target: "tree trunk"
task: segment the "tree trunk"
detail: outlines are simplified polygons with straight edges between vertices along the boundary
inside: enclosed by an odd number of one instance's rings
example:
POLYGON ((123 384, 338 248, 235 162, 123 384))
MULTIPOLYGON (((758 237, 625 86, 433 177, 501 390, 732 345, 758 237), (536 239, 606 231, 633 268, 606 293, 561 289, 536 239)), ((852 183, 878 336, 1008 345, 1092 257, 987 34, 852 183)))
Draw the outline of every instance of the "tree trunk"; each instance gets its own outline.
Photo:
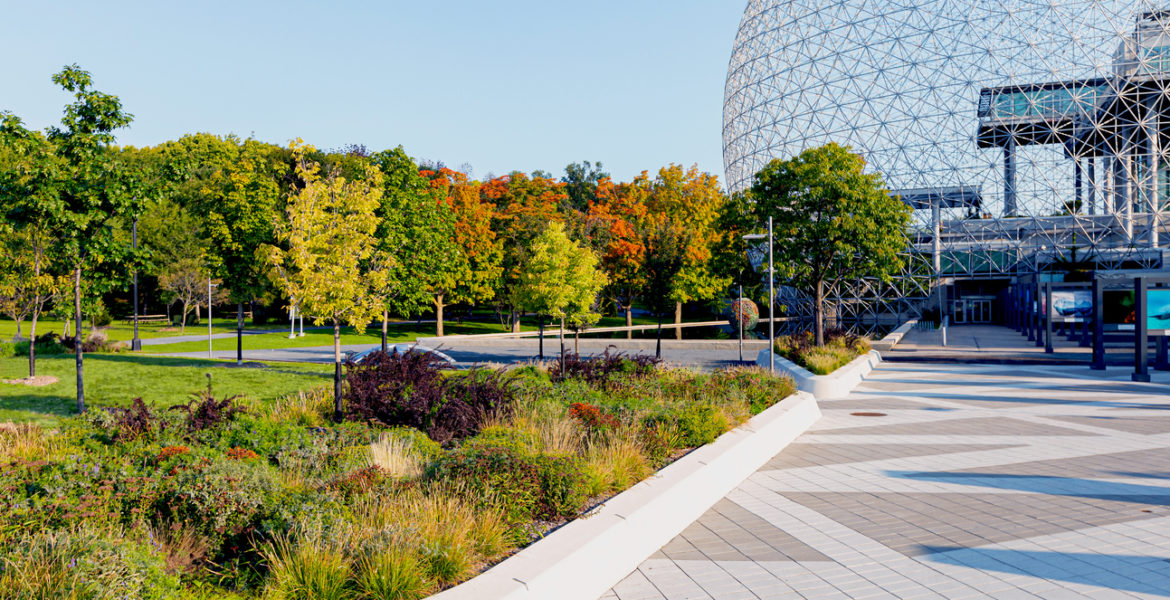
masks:
POLYGON ((81 309, 81 264, 79 260, 75 265, 75 271, 74 292, 75 296, 74 315, 75 327, 74 331, 76 374, 76 393, 78 412, 85 413, 83 369, 83 355, 80 323, 82 318, 81 309))
POLYGON ((574 331, 574 353, 579 356, 579 337, 580 329, 574 331))
MULTIPOLYGON (((186 317, 189 311, 189 306, 187 302, 183 302, 183 309, 180 322, 180 333, 181 335, 185 334, 185 325, 186 317)), ((198 307, 196 307, 196 311, 198 314, 198 307)))
POLYGON ((242 365, 242 342, 243 320, 244 319, 243 312, 243 302, 239 302, 237 308, 237 365, 242 365))
POLYGON ((632 303, 624 307, 625 311, 627 331, 626 332, 628 340, 632 339, 632 319, 632 303))
POLYGON ((824 298, 822 281, 817 281, 815 285, 814 298, 814 316, 815 338, 815 345, 820 348, 824 343, 823 302, 824 298))
POLYGON ((513 309, 512 312, 511 333, 520 333, 520 315, 518 310, 513 309))
POLYGON ((387 339, 388 327, 387 323, 388 319, 388 310, 384 309, 382 314, 381 333, 381 351, 384 353, 388 353, 388 346, 387 339))
POLYGON ((539 343, 539 360, 543 361, 544 359, 543 347, 544 335, 544 318, 542 314, 539 318, 539 343))
POLYGON ((438 337, 444 337, 444 301, 443 303, 444 294, 436 294, 434 302, 436 310, 437 332, 438 337))
POLYGON ((683 302, 677 302, 675 309, 675 336, 676 340, 683 340, 681 325, 682 321, 682 314, 683 302))
POLYGON ((661 350, 662 328, 662 315, 660 312, 658 315, 657 339, 656 344, 656 358, 661 359, 661 350))
POLYGON ((35 377, 35 355, 36 329, 38 317, 40 312, 38 307, 34 305, 31 321, 29 347, 29 377, 35 377))
POLYGON ((333 320, 334 330, 333 334, 334 356, 335 369, 334 372, 334 406, 335 410, 334 419, 339 423, 342 419, 343 404, 342 395, 342 380, 341 361, 340 338, 340 321, 336 319, 333 320))
POLYGON ((16 321, 16 336, 13 341, 18 341, 23 339, 21 327, 22 322, 24 318, 17 318, 16 321))
POLYGON ((560 320, 559 340, 560 344, 560 354, 559 358, 560 364, 560 369, 563 374, 564 368, 564 355, 565 351, 564 344, 564 339, 563 332, 564 334, 565 321, 563 317, 560 320))
MULTIPOLYGON (((43 297, 40 293, 40 288, 38 287, 37 297, 33 307, 30 330, 29 353, 29 377, 31 378, 36 376, 35 361, 36 327, 42 304, 43 297)), ((34 276, 37 282, 40 282, 41 260, 41 250, 38 244, 35 255, 34 264, 34 276)))

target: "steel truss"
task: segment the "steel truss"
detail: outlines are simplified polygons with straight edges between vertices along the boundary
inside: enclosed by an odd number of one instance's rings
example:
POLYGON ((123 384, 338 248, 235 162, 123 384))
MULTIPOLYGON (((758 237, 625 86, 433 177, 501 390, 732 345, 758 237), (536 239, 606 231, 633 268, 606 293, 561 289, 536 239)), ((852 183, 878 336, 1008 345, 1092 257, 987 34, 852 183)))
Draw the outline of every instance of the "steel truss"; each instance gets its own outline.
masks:
MULTIPOLYGON (((1163 216, 1170 200, 1170 9, 1151 0, 966 0, 904 1, 843 0, 827 5, 817 0, 749 0, 735 41, 725 88, 723 135, 726 181, 731 192, 749 188, 753 174, 774 158, 786 158, 831 141, 849 145, 865 157, 868 169, 882 174, 889 188, 915 208, 904 271, 888 282, 866 280, 839 284, 827 294, 837 319, 879 322, 919 315, 933 300, 937 285, 1067 270, 1073 262, 1101 270, 1165 268, 1162 244, 1170 232, 1163 216)), ((790 311, 801 312, 796 295, 784 299, 790 311)))

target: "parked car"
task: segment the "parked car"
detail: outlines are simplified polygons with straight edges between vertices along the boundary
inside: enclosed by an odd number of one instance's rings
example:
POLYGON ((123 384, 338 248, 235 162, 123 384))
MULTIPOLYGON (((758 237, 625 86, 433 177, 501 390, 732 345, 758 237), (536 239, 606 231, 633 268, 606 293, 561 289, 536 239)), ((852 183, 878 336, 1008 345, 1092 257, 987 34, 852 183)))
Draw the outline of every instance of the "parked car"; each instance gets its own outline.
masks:
MULTIPOLYGON (((405 353, 412 350, 429 354, 435 357, 449 365, 453 365, 457 362, 446 354, 438 350, 422 346, 415 343, 402 343, 400 344, 390 344, 387 349, 392 352, 396 351, 400 353, 405 353)), ((356 364, 360 364, 365 358, 373 353, 381 350, 381 345, 375 345, 366 350, 358 352, 349 352, 346 359, 356 364)))

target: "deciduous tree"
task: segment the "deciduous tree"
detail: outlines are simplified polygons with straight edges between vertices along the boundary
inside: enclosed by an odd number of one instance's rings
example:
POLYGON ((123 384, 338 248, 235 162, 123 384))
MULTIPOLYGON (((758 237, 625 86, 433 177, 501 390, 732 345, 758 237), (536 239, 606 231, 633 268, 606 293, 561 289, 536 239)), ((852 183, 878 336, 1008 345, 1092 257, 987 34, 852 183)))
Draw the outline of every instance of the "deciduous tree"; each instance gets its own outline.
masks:
POLYGON ((513 302, 517 306, 541 316, 540 358, 543 359, 543 330, 544 316, 560 320, 561 353, 563 358, 563 333, 566 319, 573 319, 583 323, 589 318, 592 306, 605 282, 604 274, 598 270, 596 257, 589 249, 581 246, 569 239, 561 223, 553 222, 533 240, 528 250, 528 261, 520 275, 513 302))
MULTIPOLYGON (((77 323, 81 321, 83 271, 101 265, 105 268, 126 263, 132 254, 128 245, 117 239, 113 225, 121 217, 133 214, 144 197, 138 189, 136 174, 123 166, 109 147, 115 141, 114 131, 129 124, 132 119, 117 97, 92 89, 91 74, 72 64, 53 76, 53 81, 74 96, 74 101, 65 107, 60 127, 49 127, 47 134, 48 148, 55 158, 36 161, 33 175, 22 183, 31 190, 21 201, 7 207, 9 220, 23 225, 40 224, 57 240, 58 248, 73 270, 74 316, 77 323)), ((75 328, 77 405, 79 412, 85 411, 83 357, 79 325, 75 328)), ((15 117, 7 116, 4 125, 5 137, 27 147, 35 145, 34 137, 15 117)))
MULTIPOLYGON (((675 281, 673 294, 675 301, 675 324, 681 324, 683 303, 716 298, 730 283, 730 279, 714 272, 712 262, 713 252, 722 236, 715 226, 726 198, 716 176, 702 172, 695 165, 685 170, 681 165, 672 164, 659 170, 658 175, 650 185, 649 205, 651 212, 663 215, 676 223, 685 224, 688 233, 684 264, 675 281)), ((681 339, 681 328, 676 328, 676 338, 681 339)))
POLYGON ((825 290, 841 281, 868 278, 887 280, 901 268, 908 241, 906 232, 910 210, 906 204, 888 194, 881 175, 864 173, 865 160, 842 145, 832 144, 810 149, 788 160, 774 159, 755 175, 752 191, 760 218, 774 217, 775 257, 778 273, 788 278, 793 285, 810 293, 814 299, 815 341, 818 346, 823 344, 825 290))
POLYGON ((684 227, 661 215, 657 215, 649 221, 640 234, 642 244, 645 249, 645 259, 642 266, 644 282, 644 290, 642 295, 648 307, 658 320, 656 351, 656 357, 661 358, 662 319, 675 305, 675 292, 677 279, 686 262, 689 233, 684 227))
POLYGON ((290 196, 286 211, 286 219, 277 224, 276 237, 288 250, 267 244, 259 250, 275 283, 287 296, 296 298, 299 307, 319 325, 328 321, 334 326, 334 386, 335 418, 342 417, 342 391, 340 329, 345 322, 361 333, 369 322, 380 315, 384 306, 383 300, 376 292, 384 287, 388 272, 384 270, 369 270, 371 264, 384 265, 388 263, 371 260, 378 248, 375 235, 379 222, 377 213, 382 193, 382 173, 369 164, 360 180, 349 180, 332 172, 322 176, 318 164, 305 158, 314 149, 298 140, 290 145, 296 165, 296 174, 301 183, 290 196))

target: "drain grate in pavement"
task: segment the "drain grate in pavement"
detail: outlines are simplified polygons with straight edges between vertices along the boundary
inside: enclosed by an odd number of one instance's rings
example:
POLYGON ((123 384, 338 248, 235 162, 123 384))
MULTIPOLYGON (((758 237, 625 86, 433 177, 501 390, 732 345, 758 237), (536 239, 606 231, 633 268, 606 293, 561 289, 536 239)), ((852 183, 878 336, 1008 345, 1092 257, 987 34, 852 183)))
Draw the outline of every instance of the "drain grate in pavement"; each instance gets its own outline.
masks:
POLYGON ((869 417, 880 417, 887 416, 886 413, 876 412, 853 412, 849 414, 852 416, 869 417))

